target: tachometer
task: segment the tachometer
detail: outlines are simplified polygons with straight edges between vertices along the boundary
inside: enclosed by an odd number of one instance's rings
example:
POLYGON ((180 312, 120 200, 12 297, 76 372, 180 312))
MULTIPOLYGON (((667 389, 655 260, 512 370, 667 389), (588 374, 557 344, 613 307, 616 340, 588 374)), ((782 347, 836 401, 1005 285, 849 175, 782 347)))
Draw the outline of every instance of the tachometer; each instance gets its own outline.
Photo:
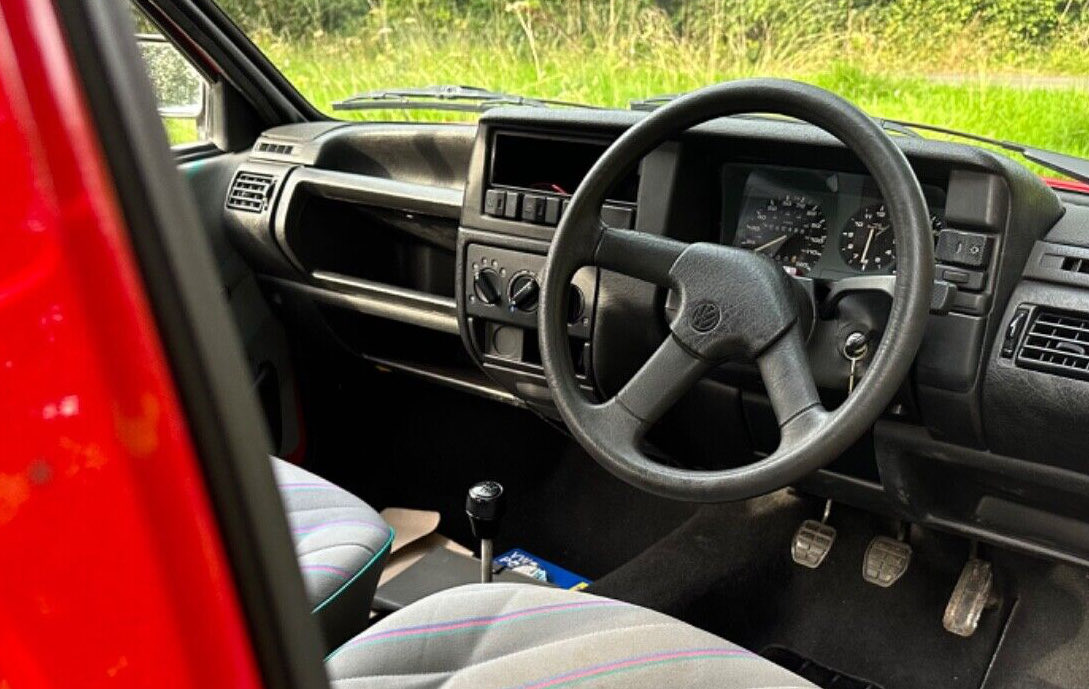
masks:
POLYGON ((848 220, 841 233, 840 242, 840 250, 841 256, 847 265, 862 272, 870 272, 889 267, 895 260, 895 240, 887 210, 883 202, 860 209, 848 220))
MULTIPOLYGON (((862 208, 849 219, 841 232, 840 243, 840 252, 845 264, 862 272, 873 272, 891 267, 895 262, 895 238, 885 205, 881 203, 862 208)), ((943 219, 933 213, 930 218, 931 229, 935 242, 939 233, 945 227, 943 219)))
POLYGON ((743 222, 739 228, 735 242, 736 246, 753 250, 770 256, 791 274, 806 275, 821 256, 826 241, 827 231, 826 220, 821 206, 802 195, 785 195, 777 198, 768 199, 766 203, 759 205, 743 222))

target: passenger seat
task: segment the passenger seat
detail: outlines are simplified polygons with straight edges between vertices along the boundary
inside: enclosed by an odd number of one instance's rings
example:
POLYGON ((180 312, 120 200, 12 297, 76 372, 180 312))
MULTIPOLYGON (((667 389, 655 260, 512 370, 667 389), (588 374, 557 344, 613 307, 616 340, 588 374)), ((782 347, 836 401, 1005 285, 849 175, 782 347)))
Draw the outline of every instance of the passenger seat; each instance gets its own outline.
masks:
POLYGON ((327 647, 335 648, 367 627, 373 598, 381 572, 389 556, 394 532, 377 512, 359 498, 318 476, 278 458, 272 458, 274 473, 283 502, 308 596, 324 633, 327 647))

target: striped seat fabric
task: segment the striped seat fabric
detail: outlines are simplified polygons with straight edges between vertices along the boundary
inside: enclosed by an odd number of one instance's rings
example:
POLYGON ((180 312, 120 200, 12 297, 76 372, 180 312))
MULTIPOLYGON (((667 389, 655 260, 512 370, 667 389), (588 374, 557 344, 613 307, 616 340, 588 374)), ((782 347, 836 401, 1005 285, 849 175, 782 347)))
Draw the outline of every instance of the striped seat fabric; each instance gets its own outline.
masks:
POLYGON ((330 647, 337 645, 366 627, 377 581, 389 553, 393 535, 392 530, 376 511, 356 496, 313 474, 285 461, 272 458, 274 473, 285 509, 306 590, 330 647))
POLYGON ((457 687, 539 689, 568 686, 685 689, 803 689, 813 685, 751 652, 658 612, 591 595, 530 585, 493 583, 463 586, 433 595, 387 617, 330 655, 326 665, 333 689, 457 687))

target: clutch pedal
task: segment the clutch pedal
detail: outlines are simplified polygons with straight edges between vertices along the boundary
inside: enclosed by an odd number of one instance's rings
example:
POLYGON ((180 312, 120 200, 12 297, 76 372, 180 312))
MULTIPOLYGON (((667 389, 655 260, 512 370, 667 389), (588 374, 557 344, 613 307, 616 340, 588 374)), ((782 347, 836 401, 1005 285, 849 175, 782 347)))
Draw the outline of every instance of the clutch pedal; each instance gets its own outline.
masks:
POLYGON ((827 523, 830 513, 832 501, 828 500, 825 505, 824 511, 821 521, 810 519, 803 522, 794 535, 791 551, 793 562, 808 568, 814 569, 820 566, 832 548, 838 531, 827 523))
POLYGON ((943 615, 943 627, 950 633, 964 637, 971 637, 977 629, 982 612, 990 601, 993 583, 993 574, 991 564, 973 555, 963 568, 943 615))
POLYGON ((901 526, 900 538, 896 539, 885 536, 878 536, 872 539, 866 550, 863 567, 863 579, 869 583, 886 588, 891 586, 899 580, 908 569, 913 553, 911 545, 904 540, 904 530, 901 526))

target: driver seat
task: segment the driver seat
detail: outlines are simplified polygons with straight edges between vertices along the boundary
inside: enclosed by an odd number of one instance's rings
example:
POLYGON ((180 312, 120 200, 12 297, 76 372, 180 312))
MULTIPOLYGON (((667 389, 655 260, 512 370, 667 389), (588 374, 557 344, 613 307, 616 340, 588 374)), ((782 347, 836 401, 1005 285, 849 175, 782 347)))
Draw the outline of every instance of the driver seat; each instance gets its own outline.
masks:
POLYGON ((449 687, 541 689, 565 686, 646 688, 681 687, 688 689, 811 689, 815 685, 749 651, 661 613, 625 603, 578 592, 526 584, 491 583, 462 586, 431 595, 387 617, 336 650, 327 658, 326 669, 333 689, 410 688, 449 687))

